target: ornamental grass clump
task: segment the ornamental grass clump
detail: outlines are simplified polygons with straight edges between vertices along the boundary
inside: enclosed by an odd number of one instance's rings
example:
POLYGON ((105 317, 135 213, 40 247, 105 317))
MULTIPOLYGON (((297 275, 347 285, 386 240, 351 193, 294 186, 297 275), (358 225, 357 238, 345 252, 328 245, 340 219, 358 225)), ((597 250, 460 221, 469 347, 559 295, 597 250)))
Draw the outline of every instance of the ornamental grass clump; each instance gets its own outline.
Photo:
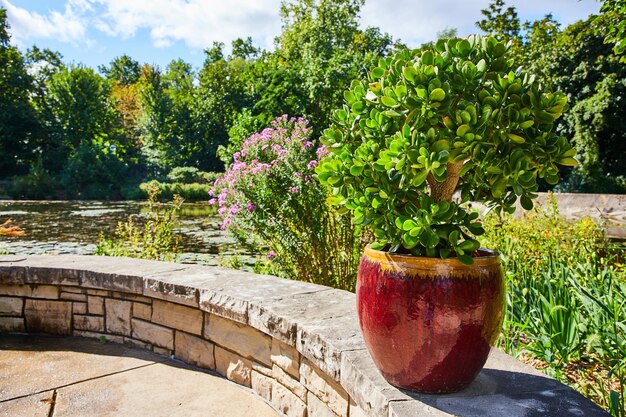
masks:
POLYGON ((333 122, 321 139, 331 153, 316 169, 322 184, 331 186, 334 194, 329 200, 342 212, 353 212, 355 224, 370 226, 375 237, 372 249, 443 258, 454 256, 469 265, 480 244, 475 237, 485 233, 477 214, 470 211, 464 204, 472 201, 484 203, 498 212, 514 212, 517 199, 526 210, 532 208, 540 177, 551 185, 559 181, 558 165, 575 165, 574 151, 565 138, 553 132, 554 123, 568 107, 566 98, 561 92, 552 92, 537 79, 520 68, 515 69, 508 53, 509 46, 491 37, 471 36, 465 39, 439 40, 434 47, 410 51, 404 50, 390 57, 382 59, 366 80, 355 80, 344 94, 345 104, 333 114, 333 122))
POLYGON ((223 218, 222 228, 229 231, 241 242, 256 249, 267 248, 266 261, 275 267, 269 269, 287 277, 352 290, 354 286, 361 248, 357 230, 348 218, 339 216, 336 211, 326 204, 327 190, 312 178, 319 159, 327 153, 324 148, 318 148, 310 138, 312 130, 305 119, 290 118, 285 115, 274 120, 270 127, 247 138, 243 143, 240 150, 234 154, 234 161, 224 175, 216 181, 211 193, 213 197, 211 203, 219 205, 219 213, 223 218))

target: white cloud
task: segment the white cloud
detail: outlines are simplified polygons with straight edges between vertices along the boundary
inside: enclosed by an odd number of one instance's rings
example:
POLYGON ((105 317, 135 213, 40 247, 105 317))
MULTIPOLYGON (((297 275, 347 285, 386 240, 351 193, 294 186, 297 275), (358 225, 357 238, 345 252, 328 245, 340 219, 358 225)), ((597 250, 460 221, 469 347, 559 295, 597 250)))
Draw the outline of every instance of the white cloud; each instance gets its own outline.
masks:
POLYGON ((204 48, 211 45, 213 41, 220 41, 228 44, 238 37, 250 36, 259 44, 265 47, 272 46, 266 42, 280 32, 279 0, 230 0, 226 2, 210 0, 91 0, 104 6, 104 11, 96 23, 97 28, 112 36, 127 38, 134 36, 141 29, 148 29, 155 47, 165 47, 177 41, 182 41, 192 48, 204 48))
MULTIPOLYGON (((0 0, 0 5, 6 8, 14 37, 21 45, 36 38, 52 39, 77 45, 92 45, 94 41, 90 39, 101 38, 104 33, 113 39, 132 39, 140 32, 148 33, 153 47, 165 48, 179 42, 186 44, 193 53, 209 46, 215 41, 225 42, 228 51, 231 41, 239 37, 251 36, 255 44, 264 48, 272 48, 274 37, 279 35, 281 28, 279 13, 280 0, 65 0, 61 9, 55 9, 50 5, 37 8, 38 12, 15 6, 19 0, 0 0)), ((437 32, 448 27, 457 28, 461 36, 476 32, 475 22, 481 19, 480 10, 488 6, 489 0, 440 0, 436 1, 418 0, 367 0, 361 13, 363 26, 375 26, 412 46, 435 39, 437 32)), ((508 0, 507 3, 516 7, 521 20, 538 19, 551 12, 564 26, 599 10, 600 3, 596 0, 508 0)), ((100 46, 109 42, 102 38, 100 46)))
POLYGON ((0 0, 0 5, 7 10, 7 14, 11 27, 11 33, 18 43, 23 43, 26 39, 35 38, 50 38, 74 44, 83 43, 88 43, 86 23, 83 14, 91 9, 86 0, 71 0, 66 3, 63 12, 52 11, 46 16, 35 12, 31 12, 23 8, 17 7, 8 0, 0 0))
MULTIPOLYGON (((387 0, 367 0, 362 12, 362 25, 367 26, 378 26, 384 32, 388 32, 396 39, 400 38, 404 42, 413 46, 435 39, 438 32, 448 27, 457 28, 460 36, 464 36, 480 31, 475 27, 475 22, 482 19, 481 10, 488 8, 489 0, 441 0, 437 1, 419 0, 394 0, 392 4, 387 0)), ((583 0, 579 1, 567 0, 507 0, 507 6, 515 6, 521 21, 538 19, 550 13, 565 26, 592 13, 597 13, 601 4, 595 0, 583 0)))

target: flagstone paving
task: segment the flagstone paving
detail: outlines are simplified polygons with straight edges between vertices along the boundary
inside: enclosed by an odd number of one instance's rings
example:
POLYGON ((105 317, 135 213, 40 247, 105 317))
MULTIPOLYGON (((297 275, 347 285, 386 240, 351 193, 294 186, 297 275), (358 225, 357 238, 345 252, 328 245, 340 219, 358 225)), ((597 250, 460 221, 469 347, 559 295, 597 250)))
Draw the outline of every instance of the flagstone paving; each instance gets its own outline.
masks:
POLYGON ((221 377, 166 357, 132 347, 83 338, 0 334, 0 417, 30 416, 34 417, 93 416, 111 417, 116 416, 152 417, 165 416, 177 417, 212 416, 228 417, 243 416, 274 417, 280 415, 263 400, 252 392, 221 377))

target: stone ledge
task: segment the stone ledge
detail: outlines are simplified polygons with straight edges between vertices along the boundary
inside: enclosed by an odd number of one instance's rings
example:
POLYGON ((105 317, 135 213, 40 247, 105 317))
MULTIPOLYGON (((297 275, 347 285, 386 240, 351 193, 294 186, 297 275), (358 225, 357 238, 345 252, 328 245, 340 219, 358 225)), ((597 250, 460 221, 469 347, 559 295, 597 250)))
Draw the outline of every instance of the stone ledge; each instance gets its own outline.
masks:
POLYGON ((0 332, 40 332, 80 335, 136 345, 162 354, 173 355, 194 364, 218 371, 231 380, 252 388, 287 416, 333 415, 338 416, 482 416, 486 415, 537 416, 609 416, 604 411, 578 393, 498 350, 493 350, 484 370, 469 388, 459 393, 440 396, 423 395, 397 389, 386 382, 376 369, 366 349, 359 330, 354 294, 317 285, 219 268, 132 259, 85 256, 0 256, 0 297, 4 297, 4 311, 9 317, 0 317, 0 332), (63 293, 60 301, 40 298, 56 298, 63 293))

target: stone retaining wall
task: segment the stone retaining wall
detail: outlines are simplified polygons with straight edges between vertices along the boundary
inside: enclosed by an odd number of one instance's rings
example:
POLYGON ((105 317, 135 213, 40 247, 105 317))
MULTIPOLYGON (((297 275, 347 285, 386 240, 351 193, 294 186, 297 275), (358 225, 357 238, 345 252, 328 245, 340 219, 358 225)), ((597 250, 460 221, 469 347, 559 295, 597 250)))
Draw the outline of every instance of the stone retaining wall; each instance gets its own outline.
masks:
MULTIPOLYGON (((607 236, 620 239, 626 239, 626 195, 609 194, 555 193, 553 195, 557 203, 560 214, 567 218, 576 220, 586 217, 603 220, 606 229, 607 236)), ((546 204, 550 196, 548 193, 540 193, 535 203, 546 204)), ((518 205, 517 216, 523 216, 525 212, 518 205)))
POLYGON ((111 342, 128 344, 177 358, 200 367, 216 371, 230 380, 250 388, 287 416, 306 417, 414 416, 567 415, 601 416, 608 415, 579 394, 497 350, 493 351, 485 369, 470 388, 458 394, 439 396, 422 395, 396 389, 385 382, 374 366, 365 348, 358 326, 354 294, 316 285, 225 269, 118 258, 75 256, 0 256, 0 332, 35 332, 101 338, 111 342))

